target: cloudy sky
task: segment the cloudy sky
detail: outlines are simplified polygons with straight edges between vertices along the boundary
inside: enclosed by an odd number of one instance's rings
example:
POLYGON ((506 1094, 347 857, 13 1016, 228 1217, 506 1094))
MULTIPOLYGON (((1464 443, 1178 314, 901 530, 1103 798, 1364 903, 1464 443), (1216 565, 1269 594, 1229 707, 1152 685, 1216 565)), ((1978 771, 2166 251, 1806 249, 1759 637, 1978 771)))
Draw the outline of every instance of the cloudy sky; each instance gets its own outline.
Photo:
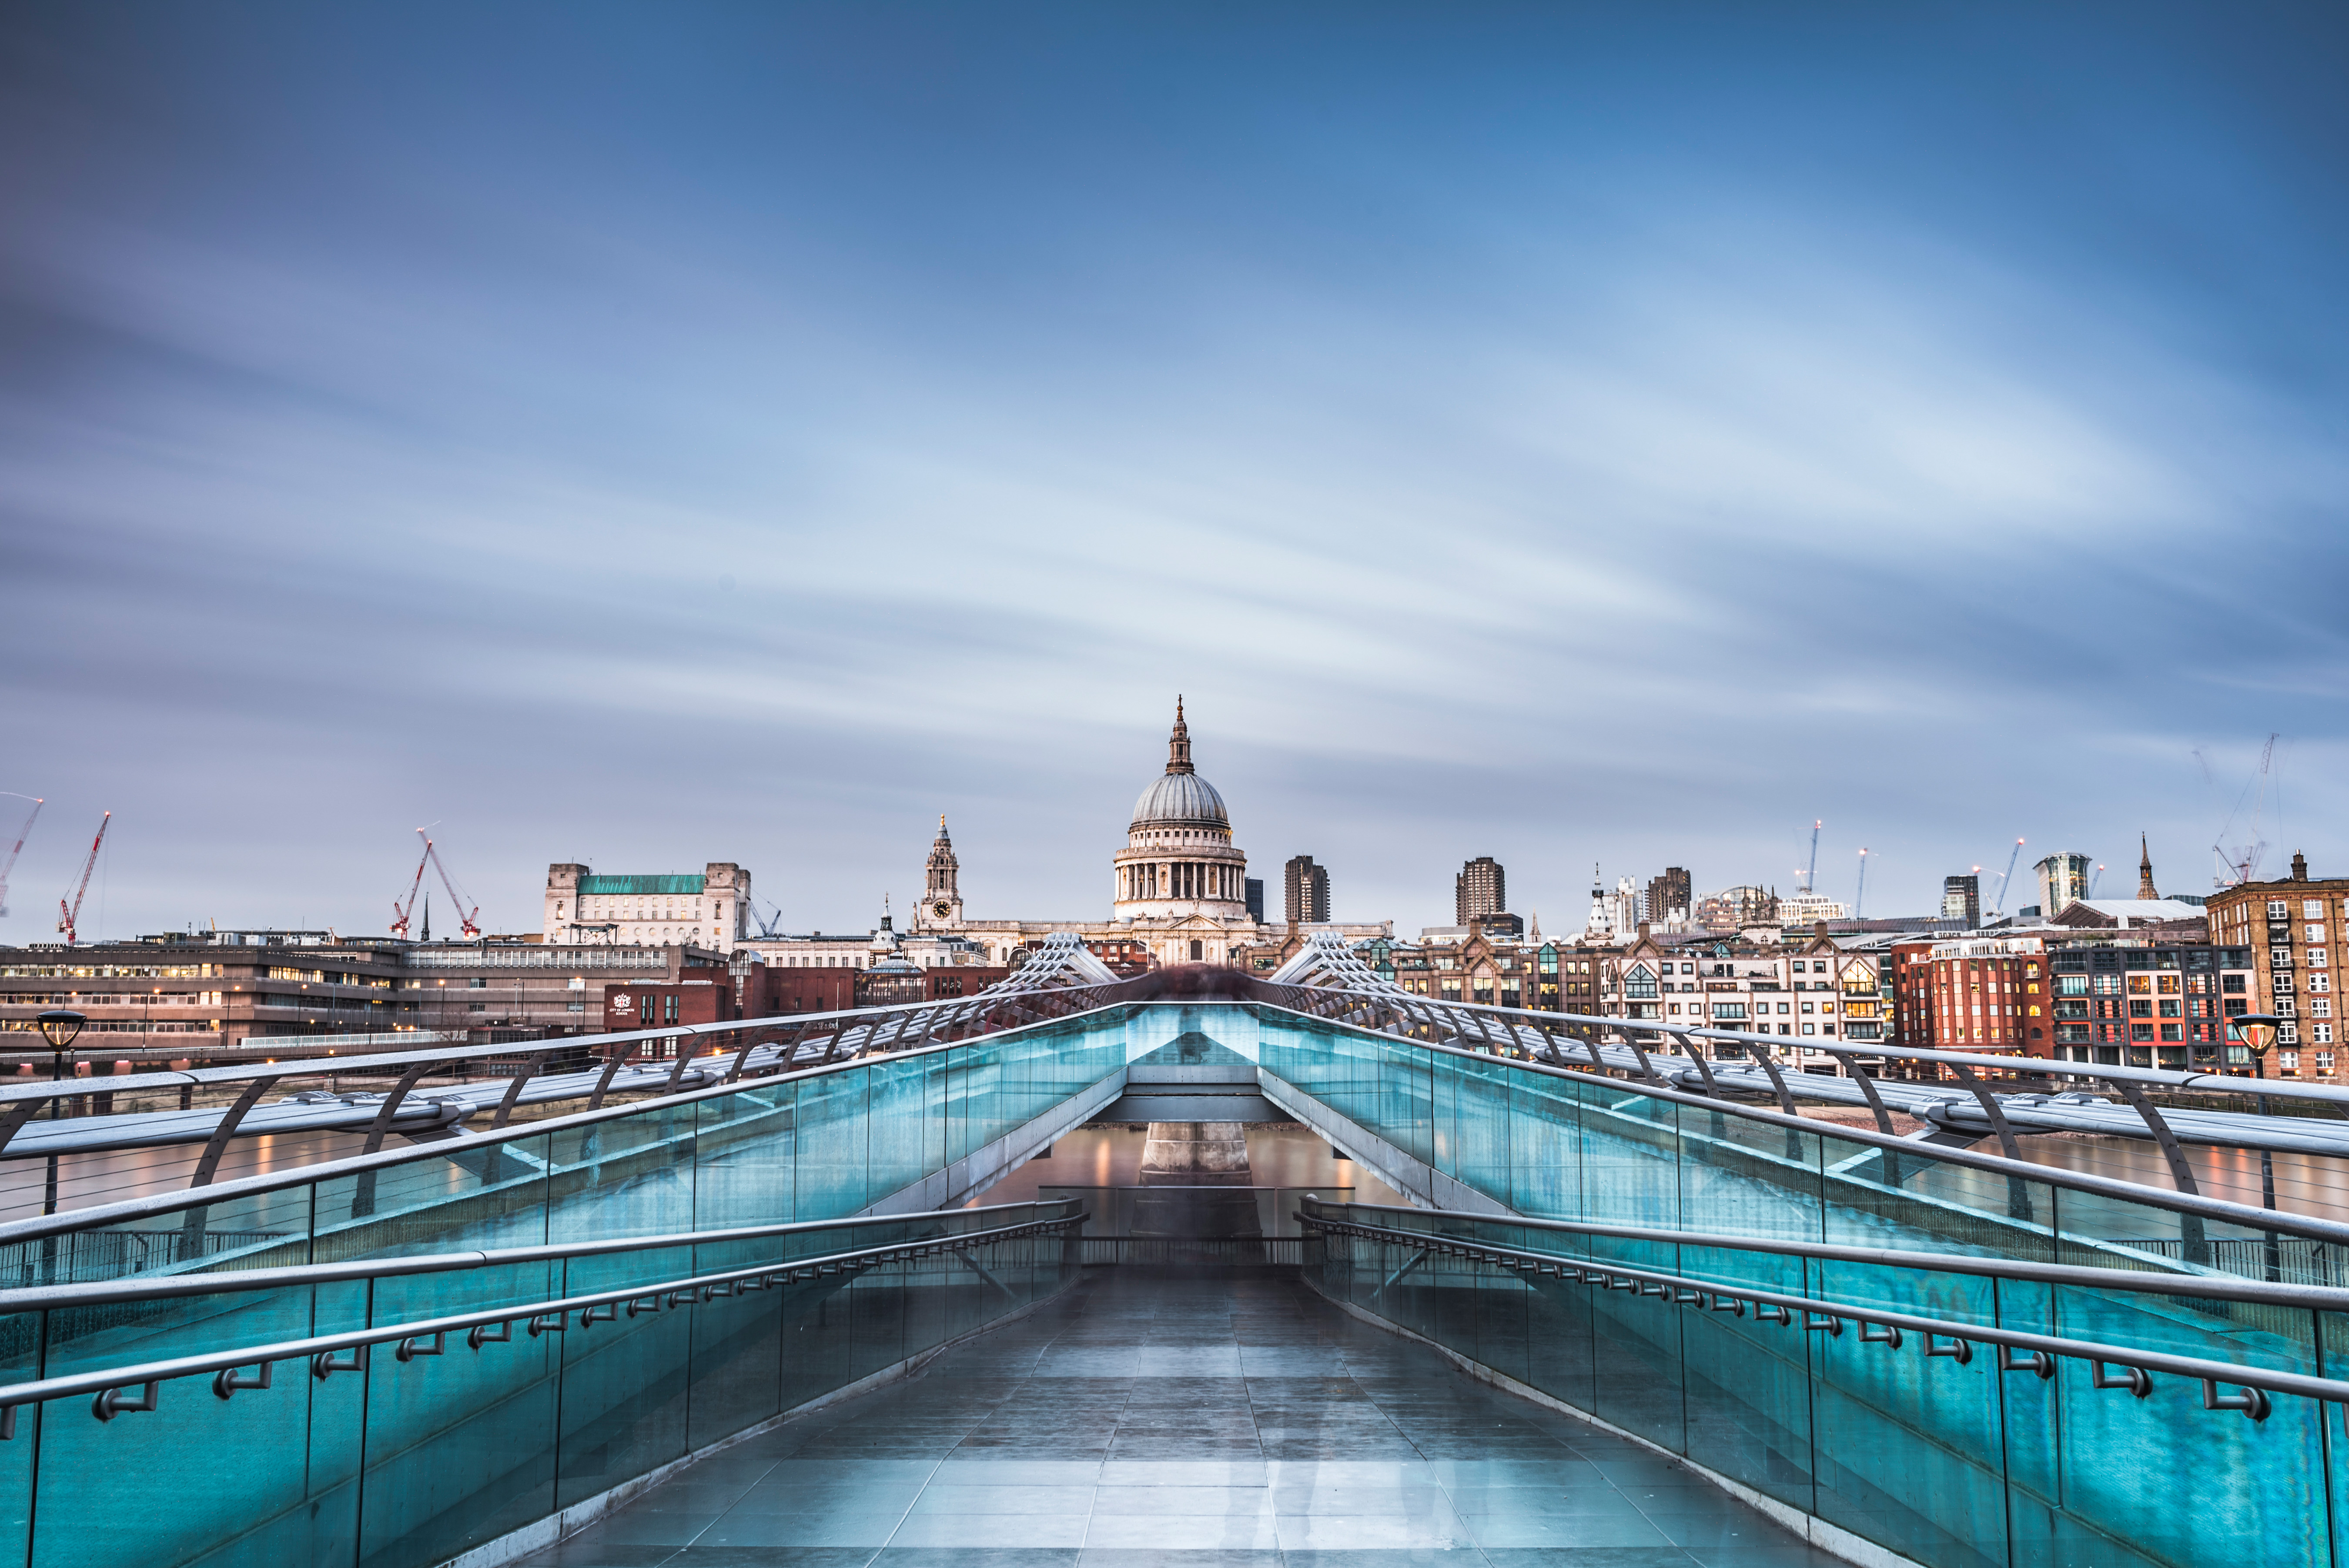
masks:
POLYGON ((0 56, 0 789, 45 797, 0 941, 45 940, 102 810, 117 813, 83 928, 113 935, 210 922, 381 930, 427 822, 493 931, 534 929, 547 861, 638 872, 740 861, 788 929, 859 929, 913 889, 938 812, 952 820, 973 913, 1100 918, 1131 801, 1159 769, 1175 693, 1258 874, 1303 851, 1330 865, 1340 918, 1445 922, 1460 861, 1499 855, 1516 907, 1578 928, 1591 871, 1792 884, 1817 818, 1821 890, 1847 899, 1867 845, 1869 913, 1923 912, 1945 872, 2074 848, 2110 863, 2103 892, 2131 892, 2140 829, 2169 888, 2207 892, 2220 833, 2349 875, 2343 709, 2349 398, 2349 48, 2337 11, 2258 8, 1554 7, 281 6, 16 7, 0 56), (2249 785, 2268 734, 2283 736, 2256 830, 2249 785))

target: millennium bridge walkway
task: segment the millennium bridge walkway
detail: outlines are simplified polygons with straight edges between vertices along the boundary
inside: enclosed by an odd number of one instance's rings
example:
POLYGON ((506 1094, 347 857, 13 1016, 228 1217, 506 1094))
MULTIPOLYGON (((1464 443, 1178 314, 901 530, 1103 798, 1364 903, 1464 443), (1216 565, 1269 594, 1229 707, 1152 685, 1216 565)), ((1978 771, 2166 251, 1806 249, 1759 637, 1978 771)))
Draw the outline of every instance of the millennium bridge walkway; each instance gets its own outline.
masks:
POLYGON ((89 1084, 0 1089, 0 1162, 35 1173, 42 1201, 0 1226, 0 1563, 405 1567, 506 1563, 981 1561, 994 1546, 1113 1561, 1336 1562, 1354 1550, 1588 1564, 2333 1565, 2349 1511, 2349 1290, 2335 1283, 2349 1222, 2211 1191, 2185 1149, 2320 1159, 2341 1109, 2302 1090, 2314 1117, 2264 1117, 2240 1080, 2062 1063, 2065 1081, 2015 1079, 2014 1062, 1885 1050, 1837 1077, 1781 1068, 1757 1038, 1708 1053, 1685 1032, 1407 997, 1327 945, 1268 980, 1197 971, 1120 983, 1060 938, 1006 988, 961 1002, 603 1037, 592 1063, 533 1059, 493 1089, 414 1091, 469 1057, 461 1048, 337 1064, 374 1093, 304 1087, 316 1063, 112 1079, 117 1100, 177 1090, 181 1109, 44 1117, 89 1084), (1098 1121, 1303 1123, 1404 1201, 1287 1194, 1277 1220, 1118 1237, 1085 1197, 990 1202, 988 1189, 1074 1129, 1098 1121), (2022 1158, 2052 1127, 2142 1137, 2166 1185, 2022 1158), (364 1141, 307 1164, 268 1153, 303 1126, 364 1141), (161 1150, 120 1196, 87 1172, 161 1150), (683 1039, 651 1072, 620 1063, 647 1039, 683 1039), (784 1514, 833 1522, 789 1537, 756 1522, 784 1514))

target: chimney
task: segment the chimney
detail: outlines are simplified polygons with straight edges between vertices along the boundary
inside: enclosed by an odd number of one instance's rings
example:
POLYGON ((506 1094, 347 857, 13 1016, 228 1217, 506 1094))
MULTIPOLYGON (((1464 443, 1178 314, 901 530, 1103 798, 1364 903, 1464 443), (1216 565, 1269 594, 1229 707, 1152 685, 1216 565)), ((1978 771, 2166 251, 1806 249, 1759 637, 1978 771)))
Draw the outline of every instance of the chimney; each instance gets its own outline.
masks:
POLYGON ((2292 880, 2305 882, 2308 879, 2307 864, 2304 853, 2295 852, 2292 861, 2292 880))
POLYGON ((1643 941, 1649 938, 1651 932, 1651 923, 1647 921, 1641 921, 1637 923, 1636 932, 1638 938, 1643 941))

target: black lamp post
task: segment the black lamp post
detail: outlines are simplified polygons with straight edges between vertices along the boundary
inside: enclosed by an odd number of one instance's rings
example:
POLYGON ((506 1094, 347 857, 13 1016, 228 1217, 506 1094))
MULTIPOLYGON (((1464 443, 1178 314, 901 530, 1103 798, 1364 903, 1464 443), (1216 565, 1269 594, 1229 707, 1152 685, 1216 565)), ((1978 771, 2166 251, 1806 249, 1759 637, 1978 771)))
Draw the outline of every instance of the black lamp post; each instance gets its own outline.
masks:
MULTIPOLYGON (((52 1009, 37 1014, 36 1023, 53 1053, 52 1084, 62 1082, 68 1050, 86 1022, 85 1015, 72 1009, 52 1009)), ((44 1215, 56 1213, 58 1202, 60 1169, 58 1155, 51 1153, 46 1162, 44 1215)), ((63 1119, 64 1096, 53 1093, 51 1103, 51 1119, 63 1119)), ((54 1274, 54 1237, 46 1243, 44 1254, 48 1273, 54 1274)))
MULTIPOLYGON (((85 1015, 70 1009, 51 1009, 36 1015, 36 1024, 53 1054, 53 1082, 62 1081, 67 1058, 73 1042, 86 1023, 85 1015)), ((59 1101, 52 1099, 52 1119, 59 1115, 59 1101)))

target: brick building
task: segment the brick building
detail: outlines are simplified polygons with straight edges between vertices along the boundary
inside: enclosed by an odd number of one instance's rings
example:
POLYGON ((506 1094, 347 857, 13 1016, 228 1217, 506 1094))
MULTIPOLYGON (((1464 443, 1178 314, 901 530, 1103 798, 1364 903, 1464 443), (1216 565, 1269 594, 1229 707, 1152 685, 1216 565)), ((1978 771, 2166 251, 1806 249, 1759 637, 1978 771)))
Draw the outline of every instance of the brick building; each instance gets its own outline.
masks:
MULTIPOLYGON (((2311 879, 2304 855, 2293 855, 2289 879, 2240 883, 2210 895, 2204 909, 2213 941, 2242 948, 2249 958, 2246 991, 2251 1011, 2270 1011, 2282 1019, 2269 1072, 2305 1078, 2341 1079, 2339 990, 2331 983, 2349 958, 2342 930, 2349 916, 2349 879, 2311 879)), ((2230 1049, 2230 1071, 2249 1068, 2248 1052, 2237 1046, 2230 1049)))

